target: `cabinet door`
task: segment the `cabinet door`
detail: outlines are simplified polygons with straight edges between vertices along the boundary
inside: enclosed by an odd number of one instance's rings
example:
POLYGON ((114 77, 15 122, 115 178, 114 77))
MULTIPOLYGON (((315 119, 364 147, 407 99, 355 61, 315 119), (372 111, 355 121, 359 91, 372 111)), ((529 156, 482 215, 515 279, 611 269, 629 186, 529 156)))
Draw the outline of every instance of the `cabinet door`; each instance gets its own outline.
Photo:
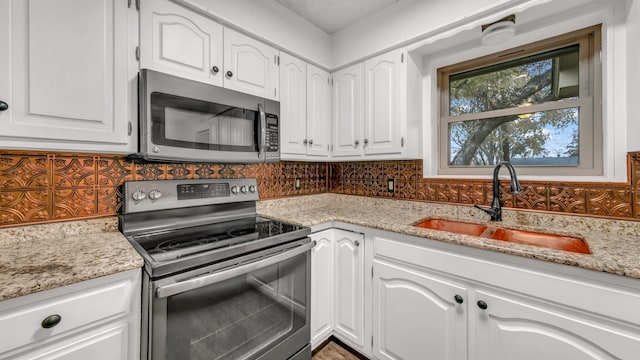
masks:
POLYGON ((333 110, 334 134, 333 141, 334 145, 333 154, 334 157, 361 155, 364 144, 362 136, 363 108, 362 75, 362 64, 360 63, 334 73, 332 77, 333 79, 333 110))
POLYGON ((140 11, 140 26, 141 52, 140 67, 159 71, 194 80, 219 86, 223 86, 223 33, 222 26, 211 20, 167 0, 158 1, 142 1, 140 11))
POLYGON ((341 230, 335 230, 335 236, 335 318, 335 330, 338 336, 361 347, 364 347, 364 246, 363 248, 364 238, 362 234, 341 230))
POLYGON ((129 65, 132 54, 129 50, 129 31, 138 31, 130 27, 129 16, 136 9, 129 9, 125 0, 61 0, 57 1, 39 0, 0 0, 0 43, 2 50, 0 57, 0 100, 10 105, 8 110, 0 112, 0 146, 13 147, 24 147, 33 149, 104 150, 104 144, 116 144, 122 152, 129 142, 128 129, 131 102, 129 81, 131 76, 129 65), (26 143, 25 138, 39 140, 26 143))
POLYGON ((334 242, 333 230, 328 230, 310 235, 310 237, 316 244, 311 253, 311 322, 311 341, 312 347, 317 346, 331 335, 333 330, 334 296, 334 242))
POLYGON ((308 141, 307 150, 307 155, 325 157, 329 157, 330 153, 330 129, 331 117, 330 113, 331 105, 331 90, 329 82, 329 73, 310 64, 307 64, 307 137, 308 141))
POLYGON ((481 310, 474 304, 474 316, 475 326, 470 324, 475 335, 475 349, 470 350, 471 360, 512 360, 569 359, 574 360, 637 359, 640 352, 640 333, 637 328, 633 330, 622 326, 616 327, 593 318, 582 318, 564 309, 556 308, 547 304, 539 304, 514 298, 507 295, 500 295, 484 291, 477 291, 476 300, 485 302, 487 306, 486 310, 481 310))
POLYGON ((224 32, 224 87, 266 98, 275 100, 279 100, 279 96, 278 85, 279 81, 278 52, 273 48, 263 43, 225 27, 224 32))
POLYGON ((444 279, 409 269, 374 260, 373 297, 373 331, 374 341, 373 354, 376 359, 411 360, 464 360, 467 356, 467 290, 463 287, 444 279), (462 304, 456 303, 455 296, 460 296, 462 304))
POLYGON ((404 132, 406 125, 406 67, 404 50, 397 50, 365 61, 365 107, 364 140, 365 144, 364 149, 365 154, 395 154, 402 153, 404 132))
POLYGON ((307 118, 306 83, 307 79, 306 68, 306 63, 303 61, 285 53, 281 53, 280 58, 281 65, 280 72, 280 114, 281 136, 281 153, 306 155, 307 147, 306 138, 307 128, 307 118))
POLYGON ((127 343, 128 331, 127 323, 108 326, 96 332, 74 338, 15 358, 17 360, 84 360, 88 359, 97 360, 121 360, 128 359, 133 360, 128 355, 127 343))

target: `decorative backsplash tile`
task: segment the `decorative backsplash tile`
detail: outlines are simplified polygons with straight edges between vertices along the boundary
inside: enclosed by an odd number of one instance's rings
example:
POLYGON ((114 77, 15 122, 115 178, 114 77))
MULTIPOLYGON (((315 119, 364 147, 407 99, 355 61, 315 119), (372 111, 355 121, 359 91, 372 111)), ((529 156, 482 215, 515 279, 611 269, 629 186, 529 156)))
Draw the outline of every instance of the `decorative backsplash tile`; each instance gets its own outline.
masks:
MULTIPOLYGON (((407 161, 349 162, 331 164, 330 191, 336 193, 399 198, 448 203, 489 205, 492 198, 492 184, 490 180, 432 179, 422 178, 422 160, 409 160, 407 161), (387 192, 387 179, 394 179, 394 193, 387 192), (369 189, 380 189, 378 195, 369 189)), ((629 153, 629 183, 596 183, 521 181, 523 192, 517 195, 510 195, 508 181, 502 181, 500 188, 501 198, 504 206, 524 209, 610 217, 615 218, 640 219, 640 153, 629 153)))
POLYGON ((329 165, 325 163, 306 163, 284 162, 272 164, 226 164, 134 163, 122 155, 100 155, 14 151, 0 151, 0 227, 25 224, 115 215, 120 211, 122 204, 121 184, 129 180, 183 179, 231 178, 254 177, 258 179, 261 198, 268 198, 328 192, 329 165), (302 178, 300 190, 295 188, 296 177, 302 178))
MULTIPOLYGON (((122 204, 121 184, 129 180, 232 178, 257 177, 261 199, 332 192, 346 194, 450 203, 488 205, 492 197, 492 185, 490 180, 422 179, 422 160, 347 162, 333 163, 283 162, 272 164, 204 164, 134 163, 122 155, 54 153, 0 150, 0 227, 25 224, 115 215, 120 211, 122 204), (393 192, 388 191, 388 179, 394 179, 393 192), (300 189, 295 189, 296 178, 300 179, 300 189)), ((511 195, 507 181, 501 183, 501 197, 505 207, 640 220, 640 153, 629 153, 629 183, 600 183, 522 182, 523 192, 517 196, 511 195)))

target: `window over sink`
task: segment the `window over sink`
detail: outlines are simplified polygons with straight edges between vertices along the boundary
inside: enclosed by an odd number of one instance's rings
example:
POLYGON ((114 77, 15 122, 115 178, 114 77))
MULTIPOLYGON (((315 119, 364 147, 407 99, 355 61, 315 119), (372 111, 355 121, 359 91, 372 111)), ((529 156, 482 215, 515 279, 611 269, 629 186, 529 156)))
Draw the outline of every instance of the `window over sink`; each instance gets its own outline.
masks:
POLYGON ((482 175, 500 161, 509 161, 517 167, 519 175, 603 175, 602 98, 600 51, 601 45, 601 24, 573 32, 438 69, 439 111, 439 175, 482 175))

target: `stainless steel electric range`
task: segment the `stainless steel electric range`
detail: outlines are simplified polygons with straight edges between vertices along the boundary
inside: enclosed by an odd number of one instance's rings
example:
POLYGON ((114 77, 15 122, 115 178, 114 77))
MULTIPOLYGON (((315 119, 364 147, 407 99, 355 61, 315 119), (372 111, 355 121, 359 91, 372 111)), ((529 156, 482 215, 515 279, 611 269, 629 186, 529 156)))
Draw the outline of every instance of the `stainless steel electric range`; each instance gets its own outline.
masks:
POLYGON ((255 179, 213 179, 196 180, 129 181, 124 184, 124 208, 120 220, 120 229, 145 260, 143 278, 142 341, 141 358, 152 360, 217 360, 227 359, 294 360, 310 359, 310 249, 315 245, 307 236, 311 229, 256 216, 257 184, 255 179))

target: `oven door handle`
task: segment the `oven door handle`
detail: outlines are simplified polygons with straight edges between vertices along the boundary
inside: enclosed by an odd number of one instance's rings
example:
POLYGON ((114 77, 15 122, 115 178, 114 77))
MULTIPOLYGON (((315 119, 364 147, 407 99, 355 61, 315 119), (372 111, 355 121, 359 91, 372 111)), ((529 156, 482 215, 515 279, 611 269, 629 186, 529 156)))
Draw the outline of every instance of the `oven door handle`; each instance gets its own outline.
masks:
POLYGON ((315 240, 311 242, 267 258, 242 265, 230 268, 226 270, 183 281, 176 283, 162 286, 156 289, 156 298, 164 298, 181 293, 224 281, 284 261, 308 251, 315 246, 315 240))
POLYGON ((266 141, 266 114, 263 108, 263 107, 262 103, 261 105, 259 102, 257 106, 260 118, 260 140, 259 147, 258 151, 259 151, 258 157, 259 159, 263 159, 265 155, 266 141))

